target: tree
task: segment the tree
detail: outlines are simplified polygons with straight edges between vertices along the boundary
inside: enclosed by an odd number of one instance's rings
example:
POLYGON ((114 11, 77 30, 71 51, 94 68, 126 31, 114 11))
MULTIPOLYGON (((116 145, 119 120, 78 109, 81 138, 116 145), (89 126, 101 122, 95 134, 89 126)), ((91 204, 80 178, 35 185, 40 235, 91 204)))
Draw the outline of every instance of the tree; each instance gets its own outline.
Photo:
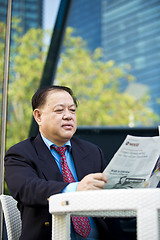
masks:
MULTIPOLYGON (((108 126, 127 125, 130 123, 129 117, 134 116, 135 125, 140 123, 144 125, 150 125, 159 118, 146 106, 149 99, 149 95, 137 102, 134 98, 124 93, 119 91, 119 83, 121 79, 126 79, 126 81, 133 81, 134 77, 129 74, 130 65, 126 65, 121 69, 114 61, 102 62, 102 51, 98 48, 92 53, 87 50, 85 43, 82 38, 73 36, 73 29, 69 28, 66 31, 66 36, 64 42, 64 48, 61 54, 55 83, 67 85, 73 89, 79 100, 80 104, 77 111, 79 125, 104 125, 108 126)), ((47 49, 43 41, 45 33, 40 29, 31 29, 19 38, 21 31, 19 27, 19 20, 15 20, 13 24, 14 36, 11 49, 10 68, 9 95, 8 114, 7 137, 7 148, 19 141, 24 140, 28 135, 30 127, 32 115, 31 102, 31 98, 39 85, 45 60, 47 49)), ((1 47, 2 42, 0 42, 0 51, 1 47)))
POLYGON ((64 44, 64 50, 61 56, 56 78, 58 83, 71 87, 78 97, 80 104, 77 112, 79 125, 98 125, 115 126, 119 125, 123 126, 127 126, 131 123, 130 119, 134 117, 134 122, 135 126, 139 124, 144 125, 151 125, 158 120, 158 116, 150 109, 146 106, 149 100, 149 94, 137 101, 135 98, 130 96, 125 93, 119 91, 119 84, 122 79, 127 81, 134 81, 134 77, 129 74, 130 67, 127 63, 123 68, 116 65, 116 63, 112 60, 105 62, 102 61, 103 54, 101 49, 98 48, 92 53, 87 50, 84 40, 82 38, 73 36, 74 30, 71 28, 67 28, 64 44))
POLYGON ((40 29, 31 29, 23 35, 21 33, 21 28, 19 27, 20 19, 14 19, 12 26, 12 32, 13 36, 11 44, 10 63, 9 91, 8 96, 9 96, 8 103, 8 111, 7 134, 7 148, 16 143, 23 140, 28 137, 32 117, 31 100, 32 96, 39 86, 45 60, 45 56, 47 50, 43 40, 44 36, 44 32, 40 29))

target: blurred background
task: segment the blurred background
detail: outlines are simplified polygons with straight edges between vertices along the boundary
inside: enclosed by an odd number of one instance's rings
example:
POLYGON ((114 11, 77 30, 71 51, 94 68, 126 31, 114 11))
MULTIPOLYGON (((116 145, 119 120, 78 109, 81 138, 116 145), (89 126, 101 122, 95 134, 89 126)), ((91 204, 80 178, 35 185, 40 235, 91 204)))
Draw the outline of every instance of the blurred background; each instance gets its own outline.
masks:
MULTIPOLYGON (((76 134, 99 145, 104 151, 107 163, 109 161, 127 134, 131 134, 147 136, 158 135, 157 127, 160 121, 160 21, 160 0, 91 0, 12 0, 11 32, 9 66, 8 88, 7 119, 5 145, 5 151, 14 144, 36 134, 37 127, 32 117, 31 98, 38 87, 56 84, 70 86, 78 98, 79 106, 77 110, 78 120, 78 129, 76 134)), ((0 113, 2 117, 2 103, 4 74, 5 46, 8 0, 0 0, 0 100, 0 113)))
MULTIPOLYGON (((7 117, 5 143, 2 147, 4 152, 14 144, 26 138, 37 134, 38 128, 32 117, 31 100, 33 94, 39 87, 54 84, 70 86, 79 100, 79 106, 77 110, 78 120, 78 129, 76 134, 99 145, 105 153, 106 162, 109 162, 111 158, 127 134, 152 136, 158 134, 157 127, 160 121, 160 67, 160 0, 119 0, 115 1, 107 0, 6 0, 0 0, 0 106, 2 102, 4 74, 5 44, 7 20, 7 10, 8 2, 12 2, 11 13, 11 25, 10 54, 8 59, 9 65, 7 111, 7 117)), ((1 106, 0 114, 3 115, 1 106)), ((2 133, 3 123, 0 130, 2 133)))
MULTIPOLYGON (((78 125, 83 126, 132 127, 153 127, 159 125, 160 105, 160 98, 159 94, 160 90, 160 70, 159 66, 160 62, 160 0, 133 0, 129 1, 125 0, 112 1, 108 0, 60 0, 12 0, 12 17, 11 34, 8 103, 7 134, 6 148, 36 133, 36 128, 32 119, 32 112, 30 102, 32 95, 39 86, 56 84, 65 85, 71 87, 77 96, 79 101, 78 116, 78 125)), ((7 6, 7 0, 0 0, 0 76, 1 88, 3 88, 3 70, 6 26, 7 6)), ((3 89, 1 89, 0 102, 2 97, 3 89)))

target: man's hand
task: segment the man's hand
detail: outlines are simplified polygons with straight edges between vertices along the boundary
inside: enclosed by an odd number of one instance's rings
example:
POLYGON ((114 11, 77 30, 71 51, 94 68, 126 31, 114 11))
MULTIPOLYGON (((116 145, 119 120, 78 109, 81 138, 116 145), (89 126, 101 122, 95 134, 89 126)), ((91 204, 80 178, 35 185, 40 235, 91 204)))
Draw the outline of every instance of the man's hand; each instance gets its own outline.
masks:
POLYGON ((77 191, 96 190, 99 190, 104 188, 104 186, 107 182, 108 181, 107 176, 103 173, 92 173, 94 174, 90 174, 84 177, 79 183, 77 187, 77 191))

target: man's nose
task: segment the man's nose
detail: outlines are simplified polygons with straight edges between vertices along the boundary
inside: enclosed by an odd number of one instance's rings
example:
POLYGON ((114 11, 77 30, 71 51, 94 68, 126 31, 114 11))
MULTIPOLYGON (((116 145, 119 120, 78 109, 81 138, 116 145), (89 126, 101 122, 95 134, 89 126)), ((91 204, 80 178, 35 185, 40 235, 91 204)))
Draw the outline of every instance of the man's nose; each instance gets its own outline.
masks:
POLYGON ((69 110, 65 110, 63 117, 65 119, 71 119, 72 118, 71 113, 69 110))

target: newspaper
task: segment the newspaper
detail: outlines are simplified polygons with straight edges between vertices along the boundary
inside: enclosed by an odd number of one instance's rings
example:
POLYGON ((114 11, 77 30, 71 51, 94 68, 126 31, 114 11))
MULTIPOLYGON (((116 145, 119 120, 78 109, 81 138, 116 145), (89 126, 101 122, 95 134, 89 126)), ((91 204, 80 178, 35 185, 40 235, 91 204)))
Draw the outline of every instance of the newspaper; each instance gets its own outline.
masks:
POLYGON ((107 166, 104 171, 108 178, 108 182, 104 187, 108 189, 112 188, 153 188, 157 186, 160 179, 160 170, 159 172, 160 166, 160 136, 150 137, 140 137, 128 135, 124 141, 107 166))

